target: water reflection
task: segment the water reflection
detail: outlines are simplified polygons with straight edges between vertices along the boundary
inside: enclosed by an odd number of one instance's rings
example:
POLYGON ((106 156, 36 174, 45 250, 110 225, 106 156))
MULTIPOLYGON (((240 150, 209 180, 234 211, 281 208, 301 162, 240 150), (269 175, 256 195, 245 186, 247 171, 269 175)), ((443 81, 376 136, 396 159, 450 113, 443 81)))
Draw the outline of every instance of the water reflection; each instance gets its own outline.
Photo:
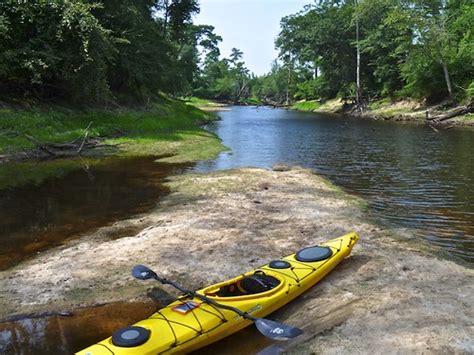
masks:
MULTIPOLYGON (((159 307, 151 301, 146 303, 142 302, 120 302, 94 307, 78 309, 73 312, 71 316, 59 316, 31 317, 9 322, 0 323, 0 353, 11 355, 62 354, 72 354, 108 337, 115 331, 123 327, 128 326, 148 317, 159 307)), ((272 341, 260 334, 253 325, 243 330, 207 347, 192 353, 197 355, 202 354, 255 354, 267 349, 271 351, 272 345, 277 346, 279 342, 272 341)), ((273 347, 272 355, 279 353, 278 348, 273 347)))
POLYGON ((26 355, 43 354, 71 354, 108 337, 116 330, 150 316, 156 310, 156 306, 153 302, 143 303, 136 303, 120 302, 96 307, 79 309, 73 312, 72 317, 56 316, 33 318, 26 318, 16 321, 0 323, 0 354, 26 355))
POLYGON ((219 114, 224 119, 209 126, 232 150, 232 154, 222 153, 219 158, 213 161, 199 163, 195 169, 202 171, 248 166, 269 167, 277 163, 292 163, 314 169, 350 192, 359 194, 369 201, 369 214, 393 227, 407 227, 414 230, 420 238, 440 246, 453 257, 460 257, 468 261, 474 261, 474 131, 455 129, 438 134, 424 127, 387 122, 377 122, 366 120, 265 108, 235 107, 230 111, 219 114))
POLYGON ((162 184, 165 177, 178 173, 189 167, 185 165, 157 164, 155 157, 141 157, 139 158, 111 158, 94 165, 83 167, 79 162, 77 168, 71 170, 59 177, 50 178, 38 185, 30 184, 24 186, 0 191, 0 241, 2 245, 0 252, 0 269, 4 269, 46 248, 60 244, 69 238, 120 219, 144 212, 156 205, 167 190, 162 184))

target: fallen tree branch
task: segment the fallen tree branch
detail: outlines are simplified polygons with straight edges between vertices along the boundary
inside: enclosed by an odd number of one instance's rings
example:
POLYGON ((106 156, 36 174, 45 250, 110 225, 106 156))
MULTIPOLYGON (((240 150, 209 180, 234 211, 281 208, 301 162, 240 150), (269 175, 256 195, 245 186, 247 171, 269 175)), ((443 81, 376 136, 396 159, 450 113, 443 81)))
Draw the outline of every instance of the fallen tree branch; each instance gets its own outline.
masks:
MULTIPOLYGON (((84 135, 82 134, 80 135, 70 142, 68 143, 70 144, 74 144, 81 139, 84 135)), ((92 120, 85 129, 86 133, 89 130, 93 122, 92 120)))
POLYGON ((458 116, 463 115, 474 112, 474 101, 469 104, 464 106, 459 107, 444 114, 438 115, 439 116, 427 117, 428 122, 429 121, 434 121, 441 122, 458 116))
POLYGON ((89 133, 90 128, 93 122, 91 121, 86 128, 84 133, 70 142, 66 143, 46 143, 41 141, 35 137, 29 134, 24 133, 24 137, 32 142, 41 150, 45 152, 49 155, 55 157, 65 157, 79 155, 85 148, 90 149, 95 148, 99 145, 99 141, 95 140, 91 141, 88 141, 89 133), (82 139, 80 144, 75 143, 82 139))
POLYGON ((436 128, 436 126, 431 123, 432 122, 427 122, 427 126, 435 132, 437 133, 441 132, 436 128))
POLYGON ((80 146, 76 153, 76 154, 80 154, 84 146, 84 144, 87 138, 89 133, 89 129, 92 124, 92 120, 87 127, 84 134, 84 137, 80 146))
POLYGON ((264 105, 273 107, 274 108, 278 108, 283 107, 285 106, 277 102, 265 97, 262 101, 263 101, 264 105))
POLYGON ((34 137, 28 134, 24 134, 24 135, 27 139, 31 141, 41 150, 42 150, 50 155, 54 156, 58 155, 50 149, 47 144, 44 143, 40 141, 34 137))
POLYGON ((450 129, 454 127, 454 125, 448 122, 438 121, 437 119, 433 119, 431 120, 426 120, 425 122, 428 127, 437 133, 441 132, 439 131, 441 130, 445 130, 450 129))

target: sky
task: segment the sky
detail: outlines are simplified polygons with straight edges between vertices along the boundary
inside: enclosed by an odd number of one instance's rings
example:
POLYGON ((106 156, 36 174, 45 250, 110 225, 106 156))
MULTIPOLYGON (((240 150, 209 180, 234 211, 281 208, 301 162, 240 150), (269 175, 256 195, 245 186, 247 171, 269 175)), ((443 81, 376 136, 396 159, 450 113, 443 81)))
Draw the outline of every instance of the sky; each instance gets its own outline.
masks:
POLYGON ((274 42, 280 31, 280 21, 282 17, 295 13, 303 9, 304 5, 314 2, 310 0, 200 0, 200 13, 194 19, 194 24, 207 24, 215 27, 215 33, 223 37, 220 47, 221 55, 225 57, 229 56, 232 48, 235 47, 244 52, 244 60, 248 69, 258 75, 262 75, 270 71, 271 63, 277 56, 278 52, 274 47, 274 42))

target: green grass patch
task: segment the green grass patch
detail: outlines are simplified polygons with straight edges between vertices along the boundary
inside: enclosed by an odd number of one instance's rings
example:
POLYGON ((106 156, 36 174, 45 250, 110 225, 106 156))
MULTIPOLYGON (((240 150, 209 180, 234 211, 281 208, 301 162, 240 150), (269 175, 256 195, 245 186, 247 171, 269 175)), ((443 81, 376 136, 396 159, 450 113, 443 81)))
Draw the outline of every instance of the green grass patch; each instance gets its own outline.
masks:
POLYGON ((321 103, 315 100, 311 100, 309 101, 299 101, 292 105, 292 109, 303 111, 313 111, 321 107, 321 103))
POLYGON ((377 112, 385 117, 393 117, 409 113, 413 111, 413 110, 407 107, 386 107, 388 108, 384 108, 377 110, 377 112))
POLYGON ((142 137, 138 138, 124 137, 116 138, 107 140, 106 143, 113 144, 120 144, 122 155, 135 156, 144 156, 148 155, 167 156, 158 160, 162 162, 175 163, 193 162, 192 161, 211 159, 227 148, 223 146, 219 138, 215 135, 209 132, 202 130, 190 130, 188 131, 184 130, 182 131, 177 131, 166 134, 157 135, 154 137, 142 137))
POLYGON ((161 102, 143 110, 126 109, 110 111, 101 110, 80 112, 62 109, 52 110, 19 110, 5 109, 0 111, 0 155, 9 155, 20 152, 26 152, 37 149, 36 145, 24 135, 30 135, 45 143, 66 143, 84 135, 87 126, 92 122, 89 131, 89 137, 97 138, 106 143, 115 146, 110 148, 100 148, 84 151, 80 159, 60 159, 47 162, 39 162, 35 161, 0 164, 0 189, 30 183, 38 184, 50 176, 60 176, 66 172, 81 167, 85 158, 88 165, 99 163, 104 156, 141 156, 145 155, 168 156, 164 161, 171 162, 187 162, 214 158, 217 154, 226 149, 217 136, 199 127, 199 125, 215 120, 217 116, 202 111, 181 101, 165 99, 161 102))
POLYGON ((343 107, 343 103, 339 98, 335 98, 335 99, 328 100, 321 104, 320 107, 315 110, 316 112, 320 112, 333 113, 341 111, 343 107))
POLYGON ((383 98, 383 99, 370 102, 367 107, 371 110, 381 109, 382 108, 391 104, 391 102, 390 98, 383 98))
POLYGON ((91 123, 88 136, 93 138, 108 139, 118 136, 125 136, 127 141, 140 144, 158 140, 165 141, 179 141, 184 139, 180 132, 191 132, 201 135, 204 131, 197 125, 215 120, 216 116, 205 112, 176 100, 165 100, 145 110, 126 110, 78 112, 62 110, 29 111, 23 110, 0 110, 0 154, 7 154, 34 149, 36 145, 25 136, 30 135, 43 142, 52 143, 67 143, 84 134, 86 127, 91 123))
POLYGON ((468 113, 468 114, 460 116, 460 118, 462 118, 464 120, 474 120, 474 113, 468 113))
POLYGON ((222 104, 214 102, 208 99, 206 99, 195 97, 187 97, 182 99, 188 105, 193 106, 198 108, 213 107, 218 107, 222 105, 222 104))
POLYGON ((389 97, 369 103, 368 107, 372 114, 387 118, 391 118, 399 116, 403 116, 408 114, 412 119, 417 118, 424 118, 424 110, 416 110, 419 108, 419 104, 411 100, 400 100, 394 103, 389 97))

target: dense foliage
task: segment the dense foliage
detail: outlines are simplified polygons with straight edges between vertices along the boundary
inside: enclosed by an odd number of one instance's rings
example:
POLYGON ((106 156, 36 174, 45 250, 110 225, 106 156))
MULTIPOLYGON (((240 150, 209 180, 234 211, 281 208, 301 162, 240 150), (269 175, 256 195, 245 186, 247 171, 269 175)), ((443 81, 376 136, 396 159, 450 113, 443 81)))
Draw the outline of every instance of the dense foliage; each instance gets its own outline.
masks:
POLYGON ((219 59, 219 53, 216 51, 209 51, 206 56, 200 77, 195 84, 194 94, 198 96, 213 99, 227 101, 238 102, 243 101, 249 97, 254 77, 250 75, 249 71, 242 60, 243 52, 234 47, 229 58, 219 59))
POLYGON ((192 24, 192 16, 199 12, 198 0, 34 0, 0 2, 0 95, 4 98, 36 99, 91 104, 106 104, 114 102, 145 102, 162 92, 177 96, 195 95, 218 100, 245 101, 252 97, 281 103, 302 99, 324 99, 338 96, 352 100, 357 92, 365 100, 376 97, 408 97, 438 101, 447 98, 458 101, 474 96, 474 2, 467 0, 318 0, 298 13, 282 19, 280 33, 275 43, 281 53, 268 74, 257 78, 245 67, 240 50, 234 48, 228 58, 221 59, 218 45, 222 38, 214 33, 212 26, 192 24), (357 60, 357 47, 360 51, 360 86, 356 86, 357 60))
POLYGON ((34 0, 30 1, 0 1, 0 96, 14 98, 33 98, 70 102, 105 103, 115 101, 144 101, 161 91, 176 94, 188 93, 198 72, 199 55, 197 45, 213 49, 216 43, 211 26, 196 26, 191 23, 192 15, 199 11, 197 0, 34 0))
POLYGON ((361 95, 366 99, 376 97, 408 97, 438 101, 447 98, 459 101, 473 95, 474 79, 474 2, 466 0, 321 0, 307 7, 299 13, 282 18, 281 31, 275 45, 280 51, 280 65, 275 65, 270 74, 258 79, 253 91, 258 96, 284 102, 288 94, 291 99, 322 99, 335 97, 354 98, 356 90, 356 46, 360 46, 361 57, 360 64, 361 95), (359 27, 359 42, 356 41, 356 23, 359 27))

